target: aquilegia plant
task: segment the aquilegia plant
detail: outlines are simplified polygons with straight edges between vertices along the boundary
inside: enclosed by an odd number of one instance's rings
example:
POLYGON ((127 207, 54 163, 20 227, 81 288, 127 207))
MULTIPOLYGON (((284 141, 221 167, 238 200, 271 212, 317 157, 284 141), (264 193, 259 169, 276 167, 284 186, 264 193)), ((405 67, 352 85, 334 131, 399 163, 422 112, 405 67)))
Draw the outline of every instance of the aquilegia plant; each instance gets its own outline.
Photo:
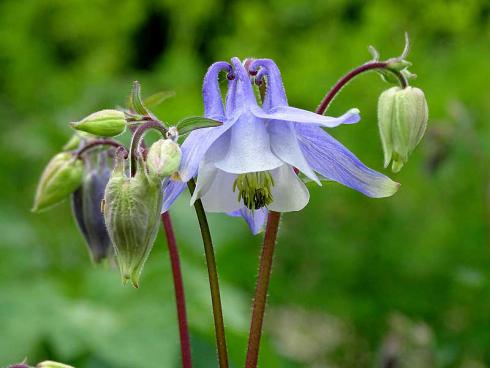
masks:
MULTIPOLYGON (((356 76, 368 71, 377 71, 387 83, 397 84, 381 94, 378 103, 378 123, 386 168, 391 163, 393 172, 400 171, 424 135, 428 118, 428 108, 423 91, 408 85, 408 80, 415 76, 408 71, 408 36, 405 49, 399 57, 380 61, 378 52, 370 46, 374 58, 348 73, 331 88, 314 113, 289 106, 279 68, 273 60, 259 58, 241 60, 235 57, 229 62, 222 61, 211 64, 204 78, 203 89, 204 117, 186 117, 175 124, 164 123, 151 112, 150 106, 162 102, 172 94, 161 92, 142 101, 139 83, 134 82, 127 108, 101 110, 69 125, 76 131, 62 151, 53 157, 45 169, 39 182, 32 211, 40 213, 70 197, 76 222, 86 242, 93 262, 117 263, 123 283, 130 282, 135 288, 140 286, 140 275, 153 246, 161 219, 166 235, 174 281, 183 367, 192 367, 183 284, 178 251, 168 210, 179 195, 188 187, 191 194, 190 204, 195 208, 202 235, 210 283, 219 367, 229 367, 218 275, 210 231, 205 212, 222 212, 245 220, 253 234, 265 232, 253 307, 245 367, 257 367, 264 314, 275 245, 281 213, 301 210, 309 203, 309 193, 306 183, 313 182, 321 186, 323 181, 334 181, 373 198, 389 197, 398 190, 399 184, 383 174, 369 168, 325 130, 344 124, 357 124, 360 120, 359 109, 352 108, 340 117, 323 116, 331 102, 341 89, 356 76), (144 141, 144 135, 151 128, 163 136, 148 148, 144 141), (225 72, 227 80, 226 98, 223 102, 218 76, 225 72), (114 138, 126 132, 131 135, 130 146, 126 147, 114 138)), ((43 362, 38 367, 68 367, 60 363, 43 362)), ((15 366, 28 367, 23 363, 15 366)))

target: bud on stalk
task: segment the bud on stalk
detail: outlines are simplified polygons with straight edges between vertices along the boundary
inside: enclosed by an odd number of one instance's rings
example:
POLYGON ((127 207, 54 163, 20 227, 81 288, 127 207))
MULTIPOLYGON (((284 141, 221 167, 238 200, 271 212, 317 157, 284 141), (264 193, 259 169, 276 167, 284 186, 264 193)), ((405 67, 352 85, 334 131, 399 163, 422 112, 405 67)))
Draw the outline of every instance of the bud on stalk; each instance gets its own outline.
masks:
POLYGON ((111 242, 105 225, 104 218, 101 209, 101 203, 103 199, 105 188, 108 182, 111 172, 107 164, 107 154, 105 152, 90 155, 85 162, 85 175, 81 187, 72 194, 72 209, 79 228, 85 239, 93 262, 99 263, 104 259, 108 257, 111 249, 111 242), (93 163, 93 155, 94 155, 97 162, 93 163))
POLYGON ((378 123, 384 154, 384 164, 386 168, 392 160, 392 171, 396 172, 400 171, 404 164, 408 161, 408 157, 421 140, 426 130, 428 119, 428 106, 423 91, 417 88, 409 87, 402 89, 398 87, 394 87, 387 90, 380 95, 378 102, 378 123))
POLYGON ((83 162, 72 154, 68 152, 63 152, 54 156, 45 168, 38 185, 32 210, 34 212, 39 212, 57 204, 62 201, 78 188, 82 184, 83 168, 83 162))
POLYGON ((70 124, 74 129, 92 134, 96 136, 107 137, 113 137, 123 133, 126 128, 126 124, 125 115, 123 111, 105 109, 91 114, 79 122, 74 122, 70 124))
POLYGON ((43 361, 36 366, 36 368, 75 368, 73 367, 65 364, 52 361, 43 361))
POLYGON ((161 183, 156 184, 147 177, 144 161, 139 160, 135 177, 127 177, 124 160, 119 158, 116 162, 116 166, 106 187, 103 207, 106 226, 114 247, 122 278, 124 283, 130 280, 134 287, 138 287, 140 274, 146 260, 153 246, 158 230, 162 196, 161 183))
POLYGON ((179 169, 181 158, 181 149, 177 143, 170 139, 160 139, 151 146, 148 153, 146 162, 149 176, 153 179, 162 180, 171 175, 179 169))

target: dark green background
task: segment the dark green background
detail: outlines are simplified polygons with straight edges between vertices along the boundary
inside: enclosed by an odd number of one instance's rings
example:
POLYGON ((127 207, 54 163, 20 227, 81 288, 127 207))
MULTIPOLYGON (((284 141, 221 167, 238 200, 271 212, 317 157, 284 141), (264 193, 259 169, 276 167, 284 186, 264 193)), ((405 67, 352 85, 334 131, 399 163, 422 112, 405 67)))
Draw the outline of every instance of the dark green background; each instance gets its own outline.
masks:
MULTIPOLYGON (((451 367, 478 368, 490 366, 490 124, 490 5, 487 0, 435 1, 272 1, 4 0, 0 2, 0 367, 27 358, 32 363, 49 358, 84 368, 162 368, 179 366, 178 338, 168 258, 163 238, 160 234, 143 274, 140 290, 121 286, 117 271, 92 267, 67 203, 37 216, 29 212, 36 183, 44 165, 71 135, 67 122, 79 119, 93 111, 124 103, 132 80, 141 80, 145 95, 161 90, 175 90, 178 95, 155 110, 161 119, 173 122, 185 116, 202 114, 200 91, 203 74, 210 63, 235 57, 272 57, 281 69, 291 105, 313 110, 330 86, 346 71, 368 60, 367 45, 375 44, 385 58, 400 53, 405 30, 412 34, 411 70, 420 77, 412 83, 425 91, 431 112, 427 136, 400 174, 391 176, 403 185, 394 198, 374 200, 336 184, 310 187, 312 198, 305 211, 284 215, 272 280, 260 366, 265 368, 322 367, 379 367, 386 351, 396 350, 400 368, 451 367)), ((230 354, 234 367, 242 366, 261 236, 252 237, 242 221, 222 215, 210 215, 221 279, 230 354)), ((184 197, 171 209, 183 258, 195 367, 216 367, 212 321, 204 258, 195 218, 184 197)), ((371 167, 382 171, 382 154, 376 126, 376 98, 387 87, 374 72, 357 79, 335 100, 329 113, 336 116, 352 106, 362 109, 361 123, 331 131, 371 167)))

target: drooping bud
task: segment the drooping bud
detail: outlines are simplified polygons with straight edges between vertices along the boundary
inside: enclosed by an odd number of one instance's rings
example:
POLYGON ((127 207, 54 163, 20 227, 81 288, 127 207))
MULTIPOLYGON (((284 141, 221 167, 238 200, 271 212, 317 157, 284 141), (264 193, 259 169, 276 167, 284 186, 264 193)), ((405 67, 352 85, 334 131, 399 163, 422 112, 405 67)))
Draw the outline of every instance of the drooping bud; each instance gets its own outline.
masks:
POLYGON ((61 363, 52 361, 43 361, 36 366, 36 368, 75 368, 72 366, 61 363))
POLYGON ((115 168, 107 185, 105 192, 103 209, 106 226, 114 247, 122 278, 124 283, 130 280, 134 287, 138 287, 140 273, 151 250, 158 231, 162 197, 161 184, 156 184, 148 178, 145 169, 144 164, 140 159, 135 177, 129 177, 126 173, 124 159, 118 159, 115 168))
POLYGON ((268 205, 273 202, 272 188, 274 185, 274 181, 271 175, 267 170, 262 172, 255 172, 238 175, 233 184, 233 190, 234 192, 238 191, 238 201, 243 200, 244 205, 251 210, 257 210, 268 205))
POLYGON ((109 256, 111 249, 111 242, 105 224, 101 208, 101 203, 103 199, 105 188, 108 182, 111 172, 107 163, 107 155, 105 151, 102 153, 90 154, 96 157, 87 157, 85 161, 85 173, 81 187, 76 190, 72 195, 72 210, 80 231, 83 235, 87 244, 93 262, 98 263, 109 256))
POLYGON ((387 90, 380 95, 378 103, 378 123, 384 154, 384 164, 386 168, 392 160, 392 172, 398 172, 408 160, 409 155, 421 140, 426 130, 428 118, 428 109, 426 100, 423 91, 417 88, 411 87, 407 87, 403 89, 399 87, 394 87, 387 90))
POLYGON ((83 162, 72 154, 68 152, 63 152, 54 156, 45 168, 38 184, 32 211, 39 212, 57 204, 65 199, 81 185, 83 173, 83 162))
POLYGON ((170 139, 160 139, 151 145, 147 156, 146 163, 149 176, 153 179, 161 180, 171 175, 179 169, 181 158, 181 149, 177 143, 170 139))
POLYGON ((113 137, 123 133, 126 128, 126 124, 125 115, 122 111, 106 109, 91 114, 78 122, 74 122, 70 124, 74 129, 92 134, 97 136, 108 137, 113 137))

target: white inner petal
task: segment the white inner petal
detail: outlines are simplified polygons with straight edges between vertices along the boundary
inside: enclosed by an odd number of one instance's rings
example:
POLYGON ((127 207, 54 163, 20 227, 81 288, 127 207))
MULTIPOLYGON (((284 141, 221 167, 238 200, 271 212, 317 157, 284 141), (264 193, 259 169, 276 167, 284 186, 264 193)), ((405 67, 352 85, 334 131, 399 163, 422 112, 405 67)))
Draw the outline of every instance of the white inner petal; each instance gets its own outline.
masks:
POLYGON ((218 168, 229 173, 239 174, 253 172, 271 170, 283 165, 283 161, 271 152, 270 139, 263 120, 255 117, 248 112, 243 114, 230 130, 231 135, 229 149, 225 156, 220 160, 215 163, 218 168))
POLYGON ((216 174, 213 181, 206 192, 202 196, 201 200, 206 211, 211 212, 231 212, 239 209, 243 207, 243 203, 238 202, 238 194, 233 191, 233 184, 236 178, 236 175, 227 173, 220 170, 216 170, 216 174))
POLYGON ((285 212, 298 211, 304 208, 309 201, 309 192, 305 185, 298 177, 291 166, 287 165, 284 165, 271 172, 275 184, 272 189, 273 201, 268 207, 269 210, 280 212, 285 212))

